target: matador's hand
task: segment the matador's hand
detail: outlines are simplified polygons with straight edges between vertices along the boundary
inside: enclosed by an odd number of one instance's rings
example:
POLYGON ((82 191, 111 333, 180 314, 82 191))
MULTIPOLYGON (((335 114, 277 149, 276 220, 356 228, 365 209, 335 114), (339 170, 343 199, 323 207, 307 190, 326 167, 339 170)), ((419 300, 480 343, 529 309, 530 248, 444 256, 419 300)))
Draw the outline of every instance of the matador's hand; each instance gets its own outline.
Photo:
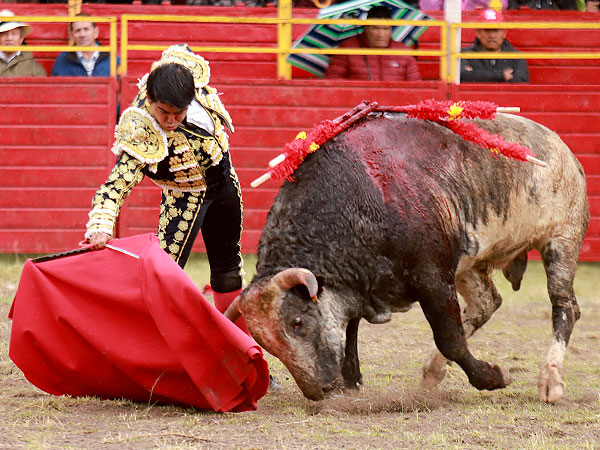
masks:
POLYGON ((100 232, 92 235, 88 240, 91 245, 91 248, 95 249, 99 249, 104 248, 106 244, 112 237, 106 233, 102 232, 100 232))

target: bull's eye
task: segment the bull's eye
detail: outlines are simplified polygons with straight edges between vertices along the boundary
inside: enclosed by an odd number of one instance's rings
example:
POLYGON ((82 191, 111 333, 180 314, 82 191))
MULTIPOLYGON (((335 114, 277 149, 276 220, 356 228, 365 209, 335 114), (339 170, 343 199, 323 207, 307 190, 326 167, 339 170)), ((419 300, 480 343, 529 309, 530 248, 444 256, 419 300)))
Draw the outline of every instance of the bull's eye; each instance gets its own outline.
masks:
POLYGON ((293 325, 294 329, 299 329, 302 325, 302 319, 300 317, 296 317, 293 321, 293 325))

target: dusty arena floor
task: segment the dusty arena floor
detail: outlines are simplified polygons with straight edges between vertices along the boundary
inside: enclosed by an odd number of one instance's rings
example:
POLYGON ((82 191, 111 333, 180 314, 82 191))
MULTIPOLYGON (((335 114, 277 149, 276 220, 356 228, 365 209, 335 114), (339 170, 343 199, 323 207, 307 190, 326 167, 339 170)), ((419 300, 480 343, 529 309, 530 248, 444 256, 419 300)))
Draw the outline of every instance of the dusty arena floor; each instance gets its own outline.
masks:
POLYGON ((283 387, 282 392, 270 393, 259 402, 259 408, 256 412, 219 414, 176 407, 133 403, 126 400, 56 397, 40 391, 29 383, 8 357, 10 325, 7 315, 16 284, 12 275, 0 276, 0 398, 0 449, 385 449, 599 449, 600 444, 600 298, 597 293, 600 264, 581 265, 576 286, 583 316, 575 328, 565 361, 566 395, 556 405, 549 405, 538 401, 536 382, 539 367, 549 347, 551 336, 550 308, 540 263, 533 263, 528 270, 521 293, 513 294, 502 279, 497 282, 506 302, 483 330, 469 342, 476 357, 496 362, 510 370, 514 381, 507 389, 493 392, 480 392, 469 385, 463 372, 456 365, 450 368, 449 375, 435 392, 422 392, 419 388, 420 367, 431 344, 431 333, 418 305, 407 313, 395 315, 391 323, 380 325, 361 324, 359 349, 365 385, 360 392, 314 403, 305 399, 283 366, 269 355, 270 368, 283 387))

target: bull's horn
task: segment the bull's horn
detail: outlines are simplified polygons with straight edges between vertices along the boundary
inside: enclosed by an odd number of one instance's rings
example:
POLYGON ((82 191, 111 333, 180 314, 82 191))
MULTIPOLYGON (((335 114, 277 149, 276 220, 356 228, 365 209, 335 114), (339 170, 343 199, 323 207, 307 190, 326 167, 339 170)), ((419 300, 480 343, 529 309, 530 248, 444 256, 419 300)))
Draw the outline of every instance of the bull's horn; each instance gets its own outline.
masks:
POLYGON ((288 290, 297 285, 302 284, 306 286, 313 301, 317 300, 318 284, 316 278, 312 272, 306 269, 300 268, 290 268, 284 270, 273 276, 272 280, 281 290, 288 290))
POLYGON ((241 315, 241 313, 239 309, 240 299, 241 297, 238 295, 229 306, 223 314, 230 320, 234 323, 241 315))

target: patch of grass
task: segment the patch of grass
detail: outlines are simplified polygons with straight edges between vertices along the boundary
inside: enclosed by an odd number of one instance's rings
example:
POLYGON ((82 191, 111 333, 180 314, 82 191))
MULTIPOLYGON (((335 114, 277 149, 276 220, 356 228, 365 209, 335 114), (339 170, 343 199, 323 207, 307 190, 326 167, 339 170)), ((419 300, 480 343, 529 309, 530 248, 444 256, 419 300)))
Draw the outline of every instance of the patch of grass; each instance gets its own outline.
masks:
MULTIPOLYGON (((245 449, 413 449, 418 448, 461 449, 519 449, 600 450, 600 361, 597 356, 600 340, 600 299, 597 294, 597 282, 600 278, 600 264, 580 264, 575 286, 583 316, 576 325, 565 359, 564 375, 567 386, 564 398, 555 405, 547 405, 537 400, 537 375, 552 338, 549 302, 544 271, 540 262, 530 262, 521 290, 515 293, 499 272, 494 277, 505 302, 488 323, 469 341, 470 349, 477 357, 500 364, 511 372, 513 383, 501 391, 481 392, 470 386, 463 371, 455 365, 449 367, 448 376, 436 390, 424 393, 419 387, 421 367, 433 343, 431 331, 418 305, 405 314, 396 314, 390 323, 379 325, 360 323, 359 352, 364 381, 361 391, 317 402, 305 399, 284 366, 271 355, 265 355, 271 371, 283 388, 281 392, 269 394, 262 399, 256 412, 219 414, 171 406, 140 404, 125 400, 104 400, 88 397, 76 398, 51 396, 31 386, 7 356, 11 322, 6 317, 25 257, 0 254, 0 448, 15 449, 245 449)), ((200 288, 209 282, 208 264, 204 255, 193 254, 185 270, 200 288)), ((251 280, 257 259, 251 255, 245 257, 246 280, 251 280)))
POLYGON ((10 254, 0 254, 0 304, 10 304, 17 289, 19 280, 23 265, 27 258, 32 255, 10 254))

